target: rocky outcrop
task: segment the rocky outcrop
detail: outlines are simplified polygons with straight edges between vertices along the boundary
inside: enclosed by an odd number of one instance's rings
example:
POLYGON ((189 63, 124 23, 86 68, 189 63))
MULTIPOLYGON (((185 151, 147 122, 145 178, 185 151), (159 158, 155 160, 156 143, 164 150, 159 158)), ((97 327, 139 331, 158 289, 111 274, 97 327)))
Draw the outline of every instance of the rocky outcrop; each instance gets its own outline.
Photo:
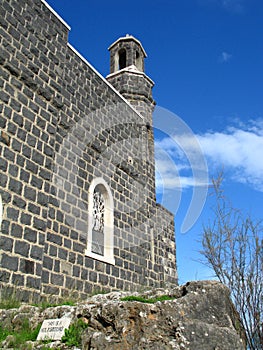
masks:
MULTIPOLYGON (((132 293, 133 296, 141 296, 141 301, 123 301, 122 298, 132 294, 127 292, 114 292, 104 295, 97 295, 90 298, 85 302, 80 303, 76 306, 61 306, 44 310, 31 306, 23 306, 15 312, 2 310, 0 314, 3 324, 19 322, 19 319, 27 314, 32 324, 36 324, 46 319, 60 318, 66 316, 71 318, 72 322, 78 318, 82 318, 89 325, 82 335, 82 350, 137 350, 141 349, 148 350, 164 350, 168 349, 185 350, 245 350, 244 339, 238 316, 231 302, 228 289, 220 283, 213 281, 202 281, 200 282, 190 282, 183 286, 170 289, 157 289, 141 293, 132 293), (164 295, 169 296, 171 300, 158 301, 151 303, 145 302, 149 299, 161 300, 164 295)), ((49 345, 57 349, 71 349, 58 341, 49 345)), ((42 349, 39 345, 35 342, 33 349, 42 349)), ((3 344, 2 346, 7 348, 9 344, 3 344)))

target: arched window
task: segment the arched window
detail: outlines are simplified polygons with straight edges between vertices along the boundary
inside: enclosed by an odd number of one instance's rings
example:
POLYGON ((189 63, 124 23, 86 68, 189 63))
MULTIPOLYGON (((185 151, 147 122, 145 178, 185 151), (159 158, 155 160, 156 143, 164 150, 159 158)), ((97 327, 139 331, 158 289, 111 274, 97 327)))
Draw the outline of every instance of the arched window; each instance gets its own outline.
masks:
POLYGON ((88 210, 89 214, 88 231, 88 237, 87 248, 84 254, 95 259, 112 264, 115 264, 114 255, 114 239, 113 235, 114 227, 114 217, 113 219, 114 212, 113 199, 110 188, 103 178, 96 178, 91 183, 88 194, 88 210))
POLYGON ((126 68, 126 50, 124 49, 120 49, 119 52, 119 70, 122 70, 120 69, 126 68))

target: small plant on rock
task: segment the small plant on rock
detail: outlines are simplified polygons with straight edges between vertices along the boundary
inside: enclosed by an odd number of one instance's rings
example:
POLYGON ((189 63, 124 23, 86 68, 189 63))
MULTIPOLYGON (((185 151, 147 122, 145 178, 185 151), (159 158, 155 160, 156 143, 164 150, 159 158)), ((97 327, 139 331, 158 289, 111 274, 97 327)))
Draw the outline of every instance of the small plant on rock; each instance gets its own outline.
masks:
POLYGON ((135 296, 131 295, 133 296, 127 296, 120 299, 122 301, 135 301, 145 303, 156 303, 158 301, 172 300, 176 298, 168 295, 164 295, 158 296, 154 298, 146 298, 139 296, 135 296))
POLYGON ((88 327, 88 324, 81 319, 79 319, 72 324, 71 324, 69 328, 65 330, 65 334, 62 338, 62 342, 66 344, 68 346, 74 346, 78 347, 81 346, 82 338, 83 331, 88 327))
POLYGON ((33 304, 33 306, 35 306, 39 307, 43 310, 44 310, 48 308, 60 306, 75 306, 76 304, 76 302, 72 300, 63 300, 57 303, 52 303, 48 301, 44 301, 38 304, 33 304))

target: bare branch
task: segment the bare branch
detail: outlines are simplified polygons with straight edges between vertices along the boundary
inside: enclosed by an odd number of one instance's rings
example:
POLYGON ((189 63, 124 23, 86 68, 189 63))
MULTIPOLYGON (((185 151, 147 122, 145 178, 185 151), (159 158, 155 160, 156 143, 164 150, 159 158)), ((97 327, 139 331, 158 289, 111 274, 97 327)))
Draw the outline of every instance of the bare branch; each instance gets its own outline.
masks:
POLYGON ((248 349, 255 350, 263 350, 263 233, 261 221, 254 221, 250 216, 246 215, 234 208, 224 195, 222 188, 223 176, 221 172, 218 177, 212 180, 213 195, 215 196, 215 204, 213 208, 213 217, 203 229, 202 245, 203 249, 200 253, 206 258, 206 264, 213 269, 217 278, 229 287, 236 308, 240 315, 243 326, 246 332, 248 349))

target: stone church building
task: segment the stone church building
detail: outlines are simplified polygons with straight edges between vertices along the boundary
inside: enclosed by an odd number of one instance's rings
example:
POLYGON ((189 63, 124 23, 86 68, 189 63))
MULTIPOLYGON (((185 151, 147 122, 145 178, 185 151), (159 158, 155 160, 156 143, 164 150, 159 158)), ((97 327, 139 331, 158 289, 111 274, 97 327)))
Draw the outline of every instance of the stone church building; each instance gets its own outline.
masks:
POLYGON ((1 67, 0 144, 0 292, 15 290, 22 300, 38 299, 42 295, 66 296, 73 293, 83 298, 89 293, 101 290, 135 290, 144 287, 162 287, 177 283, 173 215, 156 202, 154 147, 152 116, 155 104, 152 94, 153 81, 144 73, 145 50, 139 40, 129 35, 120 38, 109 47, 110 59, 110 72, 105 80, 68 42, 69 26, 43 0, 1 0, 0 63, 1 67))

